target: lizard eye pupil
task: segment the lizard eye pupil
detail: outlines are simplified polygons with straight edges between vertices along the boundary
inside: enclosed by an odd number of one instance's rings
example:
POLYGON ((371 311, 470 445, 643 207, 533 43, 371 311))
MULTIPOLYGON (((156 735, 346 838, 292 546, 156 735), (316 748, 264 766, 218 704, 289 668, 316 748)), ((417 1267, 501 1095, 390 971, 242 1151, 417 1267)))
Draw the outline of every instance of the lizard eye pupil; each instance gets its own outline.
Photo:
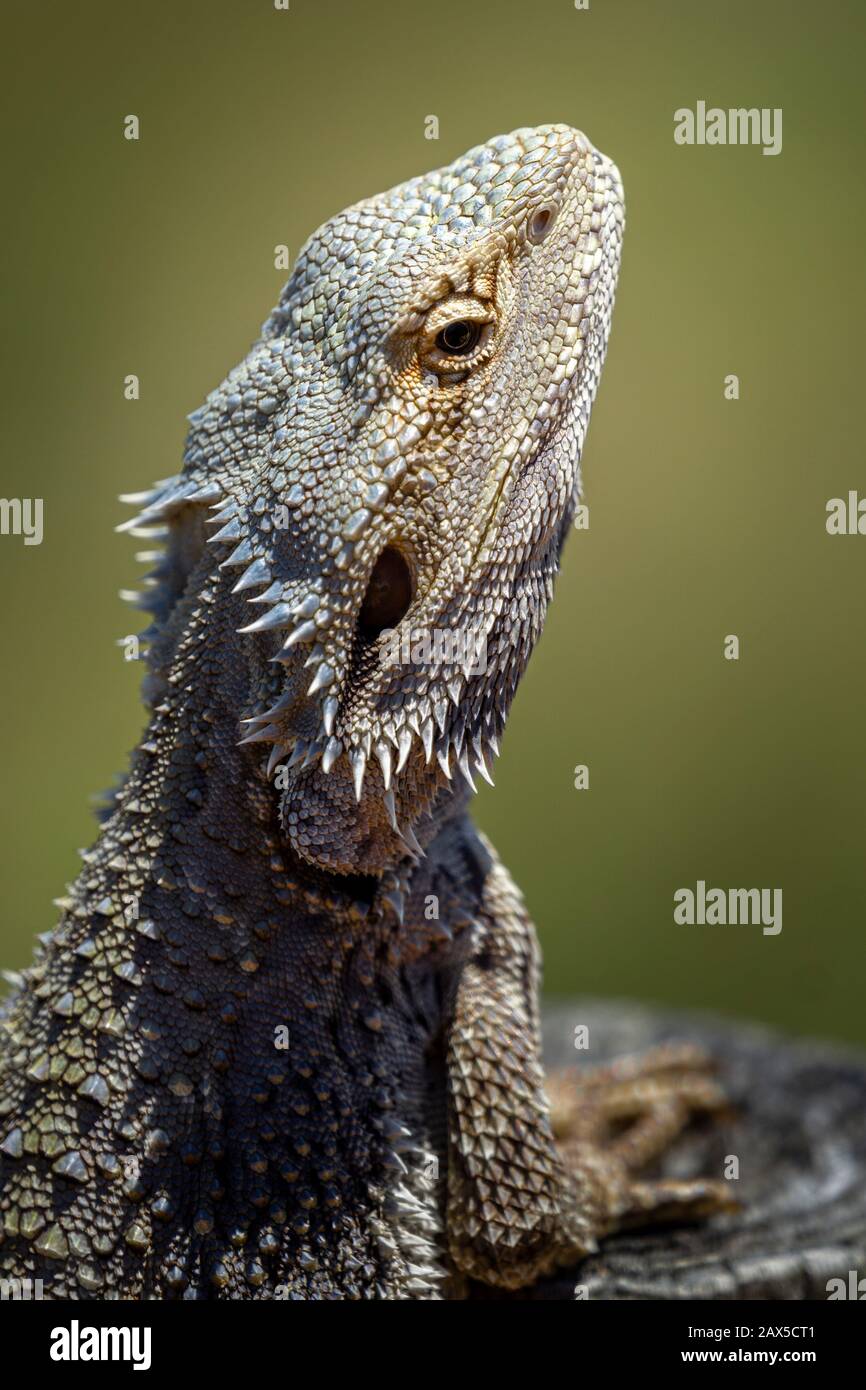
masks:
POLYGON ((462 356, 471 352, 480 339, 482 324, 468 320, 456 320, 446 325, 438 334, 436 338, 436 347, 442 352, 452 356, 462 356))

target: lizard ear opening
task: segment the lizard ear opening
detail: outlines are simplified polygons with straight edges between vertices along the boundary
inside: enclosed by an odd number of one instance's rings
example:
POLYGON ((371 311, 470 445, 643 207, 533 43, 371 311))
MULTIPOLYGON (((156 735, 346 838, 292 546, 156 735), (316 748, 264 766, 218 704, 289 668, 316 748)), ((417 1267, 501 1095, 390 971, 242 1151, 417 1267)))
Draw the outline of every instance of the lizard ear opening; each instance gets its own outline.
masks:
POLYGON ((383 630, 395 628, 405 615, 412 601, 413 593, 412 575, 408 563, 400 551, 394 546, 386 546, 380 555, 372 571, 365 596, 360 610, 358 622, 362 636, 368 640, 375 640, 383 630))
POLYGON ((537 207, 532 213, 527 224, 527 234, 529 241, 533 244, 540 244, 546 237, 552 228, 556 219, 558 208, 553 202, 546 202, 537 207))

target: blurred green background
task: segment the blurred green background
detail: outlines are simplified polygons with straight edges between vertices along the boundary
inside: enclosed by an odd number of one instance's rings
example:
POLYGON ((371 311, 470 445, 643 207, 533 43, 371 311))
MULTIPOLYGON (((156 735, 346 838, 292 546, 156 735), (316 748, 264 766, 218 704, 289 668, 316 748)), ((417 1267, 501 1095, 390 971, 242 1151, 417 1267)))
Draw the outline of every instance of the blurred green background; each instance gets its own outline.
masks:
POLYGON ((136 627, 115 593, 135 576, 134 545, 111 530, 127 513, 114 499, 178 469, 188 413, 245 353, 287 276, 272 267, 275 243, 296 249, 320 222, 349 203, 445 162, 493 134, 549 120, 577 124, 621 166, 629 219, 612 344, 583 462, 591 529, 571 537, 547 629, 514 707, 495 789, 479 797, 478 817, 523 889, 542 936, 548 993, 592 992, 725 1010, 795 1030, 864 1041, 865 537, 827 537, 826 499, 866 485, 863 448, 864 10, 856 1, 733 0, 722 6, 683 0, 596 0, 582 13, 568 0, 368 0, 367 4, 297 0, 282 14, 268 0, 96 1, 3 4, 6 330, 3 347, 3 495, 45 498, 45 541, 39 548, 0 537, 4 623, 2 703, 2 964, 20 966, 57 915, 49 901, 78 870, 75 849, 96 835, 87 799, 122 767, 141 726, 137 665, 124 663, 114 640, 136 627), (673 110, 696 104, 784 108, 783 153, 771 159, 755 147, 681 148, 673 142, 673 110), (672 893, 701 879, 714 886, 783 888, 784 929, 774 938, 753 927, 675 927, 672 893), (725 634, 741 637, 740 662, 722 659, 725 634), (121 138, 126 114, 141 117, 140 142, 121 138), (124 401, 123 377, 140 375, 141 400, 124 401), (740 401, 723 399, 725 374, 740 375, 740 401), (589 764, 590 790, 573 789, 575 764, 589 764), (424 140, 424 116, 440 118, 439 142, 424 140))

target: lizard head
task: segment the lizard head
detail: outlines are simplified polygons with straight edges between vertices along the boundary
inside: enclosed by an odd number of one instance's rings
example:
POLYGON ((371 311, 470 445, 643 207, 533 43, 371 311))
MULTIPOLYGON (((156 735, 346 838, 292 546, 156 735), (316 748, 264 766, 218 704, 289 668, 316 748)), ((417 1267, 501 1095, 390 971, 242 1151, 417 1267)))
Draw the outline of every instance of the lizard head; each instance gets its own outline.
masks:
POLYGON ((514 691, 543 624, 564 537, 580 492, 579 459, 608 338, 624 218, 619 173, 578 131, 551 124, 490 140, 446 167, 355 205, 327 222, 302 249, 290 280, 249 356, 194 416, 181 479, 150 499, 145 522, 188 513, 210 501, 216 529, 198 583, 230 589, 242 614, 237 660, 250 670, 245 734, 258 769, 274 782, 283 831, 301 858, 330 871, 380 873, 423 841, 454 778, 487 777, 514 691))

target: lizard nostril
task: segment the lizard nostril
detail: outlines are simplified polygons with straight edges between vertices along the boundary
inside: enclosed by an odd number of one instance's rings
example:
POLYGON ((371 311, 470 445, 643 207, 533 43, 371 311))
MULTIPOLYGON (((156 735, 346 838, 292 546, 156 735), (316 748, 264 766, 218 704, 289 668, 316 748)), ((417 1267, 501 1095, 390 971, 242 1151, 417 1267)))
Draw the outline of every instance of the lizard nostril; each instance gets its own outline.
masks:
POLYGON ((366 639, 375 639, 385 629, 396 627, 407 611, 413 598, 412 576, 406 560, 395 546, 387 546, 380 555, 373 569, 359 615, 359 629, 366 639))

